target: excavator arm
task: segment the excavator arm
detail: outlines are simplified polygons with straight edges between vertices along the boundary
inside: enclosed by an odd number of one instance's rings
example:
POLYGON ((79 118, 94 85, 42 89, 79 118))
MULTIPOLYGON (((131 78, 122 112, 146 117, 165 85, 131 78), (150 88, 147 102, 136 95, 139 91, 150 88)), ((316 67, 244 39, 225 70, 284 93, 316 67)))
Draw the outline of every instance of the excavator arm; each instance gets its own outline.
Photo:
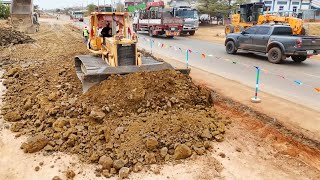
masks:
POLYGON ((301 19, 294 17, 286 17, 275 15, 266 14, 264 15, 260 15, 258 20, 257 24, 265 24, 275 22, 273 23, 278 23, 287 24, 292 28, 293 34, 298 35, 303 34, 303 23, 302 19, 301 19))

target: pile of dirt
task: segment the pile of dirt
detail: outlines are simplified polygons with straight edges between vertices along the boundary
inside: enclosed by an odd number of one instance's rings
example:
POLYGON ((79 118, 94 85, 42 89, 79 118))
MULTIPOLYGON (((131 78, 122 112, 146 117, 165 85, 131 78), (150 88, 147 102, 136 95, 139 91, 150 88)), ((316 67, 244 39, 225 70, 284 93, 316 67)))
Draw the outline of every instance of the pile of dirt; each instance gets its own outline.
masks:
POLYGON ((0 46, 7 46, 11 44, 20 44, 31 43, 35 41, 29 36, 19 31, 17 31, 9 27, 1 27, 0 30, 0 46))
POLYGON ((43 26, 44 34, 39 33, 34 36, 40 46, 18 45, 14 52, 8 54, 8 58, 3 66, 6 71, 3 83, 7 89, 3 102, 2 113, 6 121, 11 122, 11 129, 17 136, 26 135, 30 137, 21 147, 26 153, 42 151, 47 155, 58 151, 76 154, 84 161, 100 164, 96 174, 108 177, 118 173, 123 177, 127 176, 128 171, 140 171, 144 165, 188 158, 194 154, 205 154, 210 147, 212 141, 223 141, 225 128, 224 121, 217 113, 212 106, 211 92, 204 88, 194 85, 189 77, 170 70, 157 72, 139 73, 122 76, 112 76, 107 80, 91 88, 86 94, 82 94, 81 82, 76 77, 73 59, 75 55, 87 52, 80 36, 66 26, 56 25, 55 27, 60 34, 50 33, 52 27, 43 26))
MULTIPOLYGON (((106 169, 115 173, 123 167, 128 167, 137 172, 142 165, 187 158, 194 154, 203 155, 210 146, 210 140, 223 141, 224 124, 211 105, 211 93, 204 88, 194 85, 189 77, 172 70, 132 74, 124 76, 114 76, 91 88, 85 95, 75 96, 71 94, 79 94, 80 90, 68 83, 63 83, 55 89, 51 89, 49 94, 43 94, 41 88, 47 88, 42 86, 29 90, 30 95, 21 101, 12 102, 3 107, 5 121, 15 122, 11 128, 12 131, 37 136, 28 140, 22 147, 25 152, 34 152, 34 149, 40 150, 39 145, 46 151, 61 151, 74 153, 80 155, 81 160, 98 163, 102 166, 101 171, 106 169)), ((7 71, 5 84, 9 90, 4 100, 10 102, 10 98, 25 90, 21 87, 26 83, 24 79, 30 74, 30 69, 24 69, 20 67, 16 67, 7 71)), ((65 80, 73 78, 65 77, 66 69, 59 73, 65 80)), ((45 81, 40 78, 40 82, 45 81)))

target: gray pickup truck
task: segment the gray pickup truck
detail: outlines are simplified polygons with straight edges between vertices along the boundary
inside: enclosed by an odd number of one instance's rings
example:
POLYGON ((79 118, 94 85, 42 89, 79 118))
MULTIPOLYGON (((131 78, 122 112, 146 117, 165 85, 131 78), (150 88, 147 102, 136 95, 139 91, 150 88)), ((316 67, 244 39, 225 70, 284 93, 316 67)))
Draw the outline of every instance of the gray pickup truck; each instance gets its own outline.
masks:
POLYGON ((293 35, 292 30, 290 26, 282 25, 256 25, 251 27, 240 33, 236 33, 228 34, 225 41, 226 51, 229 54, 235 54, 238 49, 245 50, 250 52, 265 53, 268 55, 268 60, 272 63, 280 63, 287 58, 291 56, 292 60, 298 63, 300 63, 305 60, 312 55, 316 55, 320 53, 320 37, 312 36, 307 36, 293 35))

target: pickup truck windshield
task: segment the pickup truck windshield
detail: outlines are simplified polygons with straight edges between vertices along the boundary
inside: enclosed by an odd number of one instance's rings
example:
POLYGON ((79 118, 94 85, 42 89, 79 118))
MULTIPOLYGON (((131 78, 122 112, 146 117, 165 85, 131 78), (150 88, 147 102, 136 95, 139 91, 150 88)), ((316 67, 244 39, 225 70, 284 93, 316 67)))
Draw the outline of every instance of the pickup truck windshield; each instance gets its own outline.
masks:
POLYGON ((177 10, 176 15, 177 16, 181 18, 189 18, 196 19, 198 18, 198 14, 196 10, 184 10, 180 9, 182 10, 177 10))
POLYGON ((272 35, 292 35, 293 33, 291 27, 274 27, 274 29, 272 35))

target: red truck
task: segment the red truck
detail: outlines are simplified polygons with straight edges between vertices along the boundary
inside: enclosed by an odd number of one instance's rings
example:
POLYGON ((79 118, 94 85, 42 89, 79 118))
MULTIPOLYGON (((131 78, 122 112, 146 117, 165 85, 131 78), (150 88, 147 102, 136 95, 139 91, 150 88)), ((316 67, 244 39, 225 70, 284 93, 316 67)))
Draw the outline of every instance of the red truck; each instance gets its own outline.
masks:
POLYGON ((148 31, 151 37, 155 37, 159 35, 164 35, 167 37, 172 38, 175 36, 179 36, 182 29, 183 29, 183 25, 184 21, 182 18, 174 17, 174 12, 173 14, 172 9, 168 8, 168 9, 164 8, 164 4, 163 0, 158 2, 148 2, 146 8, 146 9, 135 12, 133 22, 133 27, 134 31, 148 31))

